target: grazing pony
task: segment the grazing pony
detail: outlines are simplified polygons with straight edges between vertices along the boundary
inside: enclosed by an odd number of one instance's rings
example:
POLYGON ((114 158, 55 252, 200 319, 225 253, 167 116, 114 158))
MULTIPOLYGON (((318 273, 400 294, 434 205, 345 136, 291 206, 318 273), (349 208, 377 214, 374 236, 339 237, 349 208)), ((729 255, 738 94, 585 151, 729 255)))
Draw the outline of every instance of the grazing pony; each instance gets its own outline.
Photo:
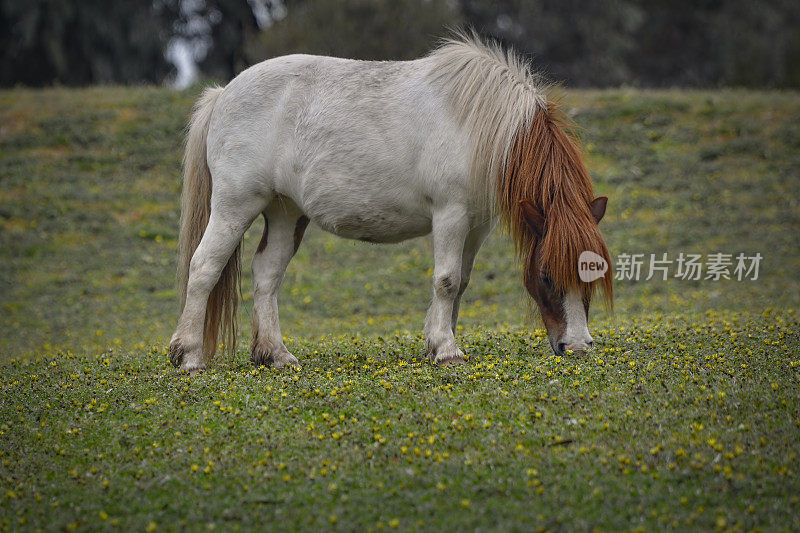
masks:
POLYGON ((265 217, 264 231, 252 263, 254 286, 252 360, 255 364, 299 364, 283 343, 278 316, 277 294, 288 264, 297 250, 309 221, 338 236, 377 243, 393 243, 433 232, 434 261, 433 296, 424 327, 429 361, 441 364, 464 362, 455 338, 460 301, 469 281, 477 251, 499 218, 509 226, 524 268, 524 285, 538 305, 554 352, 585 351, 593 345, 586 322, 594 285, 599 285, 611 301, 611 275, 589 284, 579 280, 578 257, 585 250, 610 260, 597 225, 606 210, 606 197, 595 198, 580 149, 567 130, 563 113, 536 82, 528 65, 515 54, 464 36, 448 41, 425 58, 404 62, 373 62, 296 54, 267 60, 242 72, 224 88, 207 88, 196 105, 189 128, 185 154, 178 265, 182 313, 168 350, 172 364, 190 372, 204 368, 221 340, 230 351, 235 348, 240 245, 244 233, 258 215, 265 217))

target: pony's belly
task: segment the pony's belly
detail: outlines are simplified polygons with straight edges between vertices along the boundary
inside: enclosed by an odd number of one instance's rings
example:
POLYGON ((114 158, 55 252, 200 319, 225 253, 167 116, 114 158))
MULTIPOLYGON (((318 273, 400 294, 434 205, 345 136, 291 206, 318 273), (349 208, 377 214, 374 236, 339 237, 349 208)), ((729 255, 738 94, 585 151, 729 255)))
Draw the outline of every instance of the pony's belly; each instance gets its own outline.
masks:
POLYGON ((306 213, 310 219, 323 229, 340 237, 376 243, 393 243, 428 234, 431 230, 431 217, 421 210, 401 210, 396 206, 388 206, 384 209, 362 209, 351 211, 339 205, 340 209, 331 209, 321 212, 307 209, 306 213))

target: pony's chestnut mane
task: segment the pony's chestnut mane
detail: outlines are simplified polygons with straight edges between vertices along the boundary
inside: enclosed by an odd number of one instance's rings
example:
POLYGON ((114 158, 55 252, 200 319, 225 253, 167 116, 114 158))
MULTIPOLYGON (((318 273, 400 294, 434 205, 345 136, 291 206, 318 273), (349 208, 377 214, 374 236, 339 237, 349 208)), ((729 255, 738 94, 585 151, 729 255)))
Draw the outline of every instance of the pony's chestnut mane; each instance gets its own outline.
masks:
MULTIPOLYGON (((497 179, 497 198, 512 233, 517 249, 525 263, 525 277, 535 275, 535 250, 540 238, 540 259, 548 274, 560 290, 565 291, 571 287, 579 287, 587 296, 596 284, 581 283, 578 272, 578 258, 583 251, 591 251, 604 258, 607 264, 611 264, 608 251, 590 209, 590 204, 594 198, 593 187, 578 144, 569 133, 570 127, 558 104, 552 102, 538 112, 529 126, 518 134, 503 172, 497 179), (521 200, 528 200, 543 214, 545 222, 542 236, 537 235, 526 221, 521 204, 521 200)), ((601 277, 600 285, 610 304, 613 296, 611 274, 601 277)))
MULTIPOLYGON (((524 262, 525 276, 535 275, 536 247, 540 244, 540 259, 549 276, 562 292, 574 287, 588 295, 598 283, 587 284, 579 281, 578 258, 583 251, 593 251, 611 264, 609 254, 590 209, 594 197, 592 184, 579 145, 571 134, 571 125, 557 102, 548 99, 549 86, 539 86, 529 64, 512 51, 503 51, 498 44, 483 42, 475 36, 461 34, 446 42, 430 56, 434 65, 429 76, 443 87, 461 123, 469 134, 473 149, 470 171, 471 191, 477 205, 488 213, 501 215, 507 223, 519 255, 524 262), (530 201, 546 219, 541 239, 526 222, 521 201, 530 201)), ((613 300, 611 276, 606 274, 599 283, 609 303, 613 300)))

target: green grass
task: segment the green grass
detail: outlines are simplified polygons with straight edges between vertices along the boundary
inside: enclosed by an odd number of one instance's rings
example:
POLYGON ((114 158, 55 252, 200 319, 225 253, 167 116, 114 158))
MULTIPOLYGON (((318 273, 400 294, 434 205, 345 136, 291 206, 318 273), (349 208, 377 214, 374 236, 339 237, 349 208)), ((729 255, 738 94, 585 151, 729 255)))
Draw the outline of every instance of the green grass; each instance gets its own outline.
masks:
POLYGON ((435 369, 419 356, 423 343, 420 335, 365 338, 344 335, 313 342, 293 341, 289 346, 304 362, 303 370, 252 369, 243 356, 192 379, 170 368, 163 349, 106 352, 90 358, 56 355, 5 363, 2 374, 3 513, 6 526, 99 528, 114 524, 125 530, 153 524, 169 528, 219 526, 252 528, 368 530, 395 525, 435 530, 563 528, 619 530, 642 526, 649 530, 726 527, 797 530, 800 525, 800 445, 800 369, 798 319, 792 312, 755 316, 711 312, 700 319, 686 320, 654 316, 629 321, 627 326, 598 328, 595 335, 604 348, 585 360, 549 356, 544 335, 517 329, 472 331, 462 342, 470 355, 467 367, 435 369))
MULTIPOLYGON (((760 253, 764 256, 758 281, 618 281, 614 314, 594 306, 591 328, 600 347, 587 359, 553 358, 539 324, 530 317, 510 244, 499 230, 482 250, 463 306, 460 339, 469 359, 467 367, 440 370, 423 362, 422 324, 430 293, 431 245, 429 238, 387 247, 340 240, 312 227, 289 269, 280 298, 285 342, 303 363, 303 370, 252 369, 246 357, 250 301, 243 305, 241 345, 235 356, 218 358, 211 371, 191 379, 170 368, 164 349, 177 317, 174 275, 182 130, 197 91, 177 93, 155 88, 97 88, 88 90, 0 91, 0 527, 12 529, 192 528, 419 529, 741 529, 800 529, 800 367, 798 321, 800 254, 800 99, 795 92, 569 91, 566 105, 580 126, 597 192, 612 198, 602 227, 612 253, 760 253)), ((246 257, 260 237, 260 221, 246 236, 246 257)))

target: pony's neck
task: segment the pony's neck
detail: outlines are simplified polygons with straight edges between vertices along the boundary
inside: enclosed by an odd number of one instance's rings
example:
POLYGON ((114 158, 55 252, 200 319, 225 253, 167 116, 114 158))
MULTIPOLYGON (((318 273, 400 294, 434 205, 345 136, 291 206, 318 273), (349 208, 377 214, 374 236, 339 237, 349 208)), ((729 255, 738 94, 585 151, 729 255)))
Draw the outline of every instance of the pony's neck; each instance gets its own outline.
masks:
POLYGON ((447 42, 430 56, 432 67, 428 75, 431 82, 442 89, 459 123, 467 134, 471 144, 469 187, 472 200, 476 207, 490 214, 498 213, 495 177, 502 172, 519 131, 532 122, 538 110, 547 106, 543 91, 536 87, 529 65, 515 54, 504 52, 499 46, 482 43, 476 38, 463 36, 447 42))

